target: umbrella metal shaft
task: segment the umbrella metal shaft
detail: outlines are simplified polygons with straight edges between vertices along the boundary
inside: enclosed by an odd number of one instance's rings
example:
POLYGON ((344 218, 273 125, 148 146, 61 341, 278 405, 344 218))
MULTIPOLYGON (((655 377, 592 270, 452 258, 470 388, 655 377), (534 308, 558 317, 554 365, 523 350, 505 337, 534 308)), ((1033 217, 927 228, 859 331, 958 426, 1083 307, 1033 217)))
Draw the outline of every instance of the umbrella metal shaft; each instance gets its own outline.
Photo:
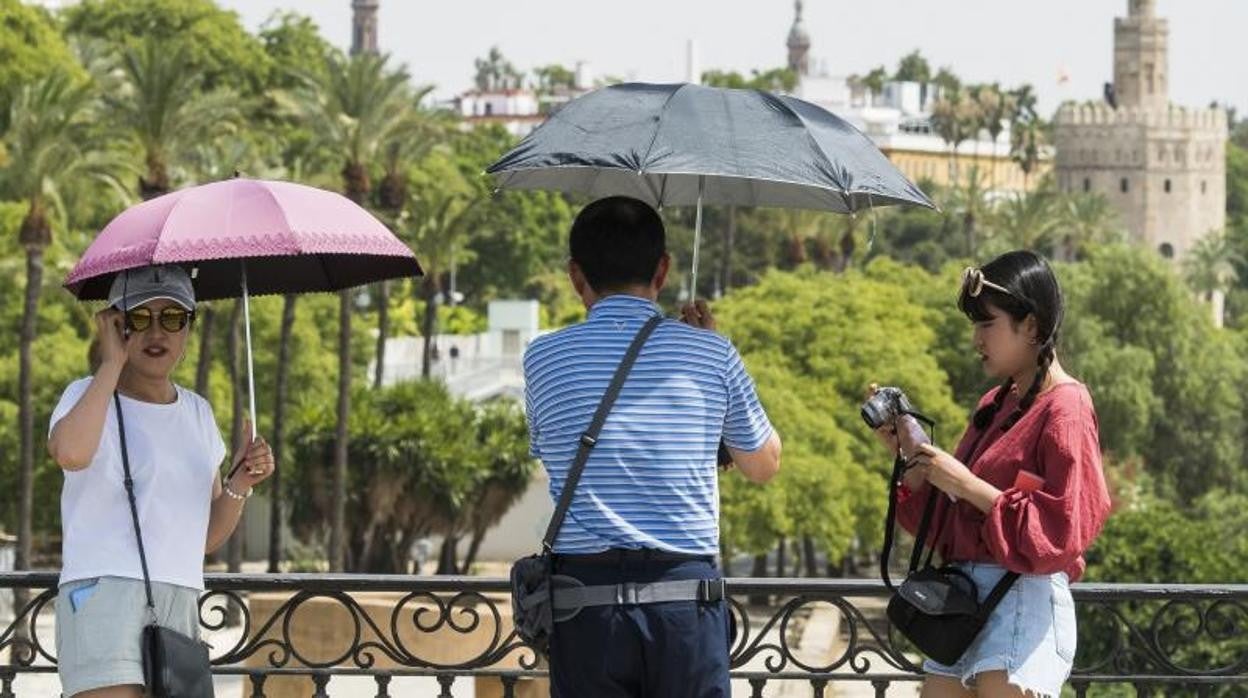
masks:
POLYGON ((700 176, 695 218, 695 233, 692 257, 690 296, 690 301, 696 301, 697 293, 697 283, 699 260, 701 231, 702 227, 703 199, 705 181, 705 177, 700 176))
POLYGON ((247 373, 248 379, 249 415, 252 422, 252 435, 258 428, 257 421, 255 399, 254 368, 253 362, 252 341, 250 327, 249 296, 247 278, 246 260, 241 260, 242 270, 241 279, 244 320, 244 328, 246 351, 247 373))

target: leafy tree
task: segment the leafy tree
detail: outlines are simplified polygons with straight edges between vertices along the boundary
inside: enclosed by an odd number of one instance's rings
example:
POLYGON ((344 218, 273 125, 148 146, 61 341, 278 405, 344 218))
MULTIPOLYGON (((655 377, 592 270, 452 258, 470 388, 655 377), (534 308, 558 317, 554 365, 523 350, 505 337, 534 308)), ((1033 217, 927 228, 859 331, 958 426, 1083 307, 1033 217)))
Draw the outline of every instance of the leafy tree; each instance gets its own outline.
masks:
MULTIPOLYGON (((409 77, 405 69, 390 70, 387 57, 363 54, 346 59, 333 55, 327 59, 323 73, 309 72, 300 75, 304 84, 289 97, 290 109, 308 130, 315 134, 321 146, 341 162, 342 190, 347 197, 358 204, 366 203, 372 188, 369 170, 379 156, 381 148, 389 136, 404 123, 409 111, 409 77)), ((335 499, 329 543, 331 567, 341 570, 345 557, 345 490, 349 432, 352 296, 347 290, 339 293, 339 331, 338 444, 335 450, 335 499)))
POLYGON ((552 94, 564 90, 570 90, 576 88, 576 72, 559 64, 551 64, 533 69, 537 94, 552 94))
MULTIPOLYGON (((421 537, 439 533, 449 540, 486 528, 529 483, 534 465, 529 456, 523 415, 511 404, 480 408, 451 397, 440 383, 414 380, 378 390, 356 390, 351 415, 351 452, 346 523, 347 551, 345 570, 363 572, 406 572, 411 545, 421 537)), ((298 418, 294 436, 300 466, 295 476, 302 496, 293 499, 292 522, 305 536, 319 534, 334 503, 326 475, 332 461, 336 415, 327 405, 309 405, 298 418)), ((459 571, 449 553, 444 556, 445 572, 459 571)))
MULTIPOLYGON (((82 79, 86 77, 59 32, 55 22, 47 11, 19 0, 0 0, 0 61, 0 104, 8 104, 20 88, 55 73, 64 73, 75 79, 82 79)), ((7 122, 0 121, 0 133, 7 129, 7 122)), ((0 158, 0 167, 4 159, 0 158)))
POLYGON ((1067 338, 1062 350, 1076 376, 1080 376, 1085 362, 1092 366, 1086 379, 1095 400, 1103 391, 1114 398, 1097 408, 1102 417, 1102 438, 1124 457, 1141 457, 1147 472, 1156 480, 1160 494, 1179 502, 1190 502, 1215 487, 1241 492, 1244 485, 1242 443, 1244 400, 1236 386, 1244 370, 1238 337, 1219 331, 1169 267, 1148 250, 1115 246, 1094 249, 1084 263, 1063 266, 1062 279, 1067 289, 1067 338), (1124 426, 1129 436, 1113 431, 1124 426), (1148 389, 1135 383, 1145 378, 1148 389))
MULTIPOLYGON (((847 553, 854 538, 867 548, 878 543, 886 498, 886 474, 892 463, 862 423, 858 409, 870 382, 902 386, 940 425, 938 441, 949 444, 963 428, 966 411, 954 404, 945 375, 930 352, 937 336, 924 322, 928 311, 913 303, 902 288, 852 270, 838 275, 805 270, 794 273, 769 272, 756 286, 732 290, 716 307, 722 329, 733 339, 757 383, 761 399, 786 442, 786 464, 777 479, 761 490, 729 475, 723 482, 725 547, 758 554, 775 545, 780 537, 813 539, 835 560, 847 553)), ((892 267, 891 273, 914 274, 915 269, 892 267)))
POLYGON ((1056 258, 1071 261, 1084 257, 1093 245, 1120 244, 1127 242, 1126 230, 1116 210, 1104 195, 1088 193, 1070 193, 1058 197, 1055 203, 1058 215, 1058 248, 1056 258))
POLYGON ((1016 192, 1000 203, 995 210, 992 223, 993 232, 985 252, 987 259, 1012 249, 1025 249, 1034 250, 1051 257, 1056 249, 1056 237, 1060 221, 1056 209, 1058 195, 1046 186, 1031 192, 1016 192))
MULTIPOLYGON (((1245 261, 1226 234, 1220 230, 1204 235, 1189 251, 1183 261, 1183 269, 1188 283, 1194 291, 1206 300, 1211 300, 1215 294, 1228 292, 1239 279, 1238 269, 1244 265, 1245 261)), ((1219 315, 1213 318, 1215 324, 1221 325, 1222 319, 1219 315)))
POLYGON ((271 61, 273 69, 266 86, 270 89, 296 89, 301 86, 300 72, 322 73, 327 68, 328 60, 339 53, 320 33, 318 25, 309 17, 292 11, 275 11, 261 27, 258 36, 265 52, 271 61))
POLYGON ((962 90, 963 85, 961 79, 954 74, 950 68, 946 67, 942 67, 932 79, 932 83, 940 90, 942 95, 957 93, 962 90))
POLYGON ((524 75, 522 71, 517 70, 513 64, 505 57, 497 46, 492 46, 486 57, 475 59, 474 64, 476 70, 474 81, 477 89, 483 92, 518 89, 523 85, 524 75))
POLYGON ((882 92, 885 84, 889 78, 887 69, 881 65, 873 69, 861 78, 861 83, 873 94, 878 94, 882 92))
POLYGON ((272 65, 259 40, 244 29, 236 12, 221 9, 213 0, 84 0, 66 8, 62 13, 67 36, 100 39, 117 48, 132 48, 145 41, 164 43, 183 43, 188 49, 190 66, 204 73, 204 87, 209 90, 222 87, 247 95, 258 95, 266 89, 272 65))
POLYGON ((139 177, 137 190, 144 199, 156 198, 170 191, 175 183, 169 170, 190 160, 192 150, 230 131, 241 118, 238 95, 226 90, 208 91, 204 89, 204 73, 191 62, 189 46, 173 41, 159 40, 149 37, 139 44, 125 50, 119 66, 125 80, 117 91, 104 95, 108 116, 116 131, 130 134, 142 149, 146 172, 139 177))
POLYGON ((797 87, 797 73, 789 68, 774 68, 763 71, 753 70, 751 75, 747 77, 735 71, 709 70, 701 75, 701 83, 708 86, 738 89, 754 89, 772 92, 791 92, 797 87))
POLYGON ((52 241, 54 229, 67 227, 66 209, 60 186, 74 178, 99 178, 110 182, 119 164, 93 127, 95 99, 91 84, 64 73, 55 73, 20 88, 10 104, 6 120, 10 128, 3 138, 10 165, 0 172, 0 198, 22 202, 26 209, 16 230, 17 241, 25 253, 25 290, 23 296, 17 375, 19 456, 17 569, 28 569, 32 550, 32 524, 35 459, 34 357, 41 298, 43 294, 45 253, 52 241))
POLYGON ((921 55, 920 51, 916 49, 902 58, 899 63, 897 70, 892 79, 902 81, 926 83, 932 79, 932 73, 928 61, 921 55))
POLYGON ((485 200, 485 193, 465 180, 453 162, 440 153, 436 153, 423 162, 419 180, 415 180, 408 210, 411 217, 409 235, 413 248, 420 251, 424 274, 421 285, 424 304, 424 315, 421 328, 424 339, 422 357, 422 378, 431 377, 432 339, 435 332, 437 299, 442 290, 441 278, 454 264, 472 255, 467 240, 479 209, 485 200))
POLYGON ((931 120, 932 128, 950 148, 951 172, 950 180, 954 186, 960 186, 961 179, 958 163, 958 147, 967 140, 975 138, 982 119, 979 103, 972 99, 968 91, 960 89, 944 91, 932 108, 931 120))

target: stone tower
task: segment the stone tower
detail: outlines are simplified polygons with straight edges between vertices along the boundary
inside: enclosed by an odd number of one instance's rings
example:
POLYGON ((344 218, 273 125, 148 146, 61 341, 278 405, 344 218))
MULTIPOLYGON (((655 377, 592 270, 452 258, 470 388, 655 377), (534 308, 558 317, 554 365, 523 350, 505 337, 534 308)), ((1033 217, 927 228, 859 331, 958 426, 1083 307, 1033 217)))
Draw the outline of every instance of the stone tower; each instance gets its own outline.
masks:
POLYGON ((810 75, 809 52, 811 45, 811 39, 802 19, 803 4, 802 0, 795 1, 796 14, 794 22, 790 30, 787 41, 788 55, 788 68, 801 76, 806 76, 810 75))
POLYGON ((1115 19, 1114 47, 1114 86, 1118 105, 1122 107, 1146 107, 1155 109, 1167 107, 1168 79, 1168 22, 1155 16, 1155 0, 1130 0, 1128 17, 1115 19))
POLYGON ((1203 235, 1225 228, 1225 152, 1228 135, 1227 113, 1217 108, 1187 108, 1171 104, 1168 95, 1167 21, 1156 17, 1154 0, 1129 0, 1128 17, 1116 19, 1114 37, 1114 106, 1103 102, 1062 105, 1054 119, 1057 183, 1064 191, 1101 193, 1115 206, 1133 241, 1172 259, 1180 259, 1203 235))
POLYGON ((362 53, 379 54, 378 31, 378 13, 380 0, 352 0, 353 18, 353 26, 351 55, 357 55, 362 53))

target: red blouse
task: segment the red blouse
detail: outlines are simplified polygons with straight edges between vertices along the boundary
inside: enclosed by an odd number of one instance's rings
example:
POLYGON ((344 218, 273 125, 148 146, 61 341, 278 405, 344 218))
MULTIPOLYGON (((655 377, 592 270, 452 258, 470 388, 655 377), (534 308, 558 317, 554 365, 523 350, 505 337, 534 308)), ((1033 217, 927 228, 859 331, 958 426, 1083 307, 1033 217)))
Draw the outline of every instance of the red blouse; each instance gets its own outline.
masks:
MULTIPOLYGON (((1097 420, 1090 395, 1082 383, 1063 383, 1038 396, 1029 410, 1005 433, 1000 427, 1014 410, 1019 398, 1017 394, 1008 395, 973 455, 969 453, 979 432, 971 425, 954 453, 958 460, 971 466, 973 473, 1003 492, 986 515, 964 499, 952 504, 947 496, 940 496, 933 527, 941 516, 947 516, 940 535, 938 552, 944 560, 994 562, 1018 573, 1049 574, 1064 571, 1072 582, 1082 577, 1086 566, 1083 554, 1102 529, 1111 505, 1102 469, 1097 420), (1013 487, 1019 470, 1027 470, 1045 479, 1039 490, 1028 492, 1013 487)), ((931 485, 925 482, 915 493, 902 485, 899 492, 898 521, 910 533, 916 532, 931 485)), ((999 387, 981 398, 980 407, 992 401, 999 387)))

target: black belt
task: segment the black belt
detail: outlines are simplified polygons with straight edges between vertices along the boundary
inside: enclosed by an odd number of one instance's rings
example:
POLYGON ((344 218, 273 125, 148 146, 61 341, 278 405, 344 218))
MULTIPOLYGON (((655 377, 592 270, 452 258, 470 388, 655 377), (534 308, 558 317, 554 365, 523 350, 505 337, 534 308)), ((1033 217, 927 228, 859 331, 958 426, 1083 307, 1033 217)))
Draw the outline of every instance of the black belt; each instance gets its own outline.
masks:
MULTIPOLYGON (((626 583, 611 585, 579 586, 573 585, 555 589, 553 593, 554 610, 559 612, 578 611, 583 607, 596 606, 628 606, 670 602, 695 601, 705 604, 720 603, 726 596, 726 586, 723 580, 694 580, 665 581, 646 583, 626 583)), ((558 583, 570 584, 573 580, 556 575, 553 579, 558 583)))
POLYGON ((587 554, 555 554, 555 562, 563 563, 601 565, 650 562, 673 563, 700 561, 714 564, 714 557, 706 555, 693 555, 670 552, 653 549, 612 549, 603 552, 587 554))

